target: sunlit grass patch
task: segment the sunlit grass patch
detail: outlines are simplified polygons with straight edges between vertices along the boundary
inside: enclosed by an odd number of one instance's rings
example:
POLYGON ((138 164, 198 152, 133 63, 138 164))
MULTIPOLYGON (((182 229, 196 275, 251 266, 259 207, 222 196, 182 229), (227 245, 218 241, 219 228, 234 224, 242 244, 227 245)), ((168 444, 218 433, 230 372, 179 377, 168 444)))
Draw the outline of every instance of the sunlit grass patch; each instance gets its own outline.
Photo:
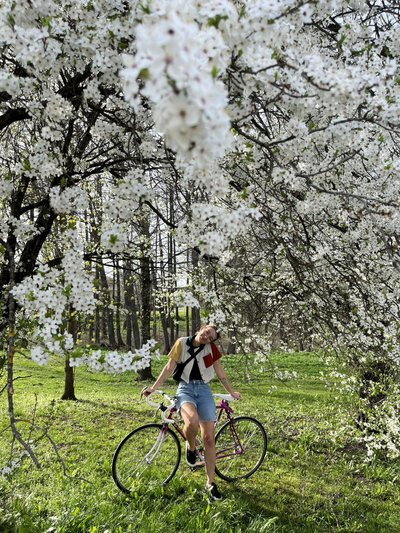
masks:
MULTIPOLYGON (((15 381, 15 400, 18 416, 30 419, 35 413, 35 423, 44 428, 55 442, 63 464, 48 442, 41 452, 43 467, 38 470, 27 460, 7 478, 0 476, 0 532, 88 533, 133 531, 146 533, 195 531, 224 533, 239 532, 325 532, 330 531, 395 532, 400 530, 400 512, 399 465, 395 463, 363 463, 364 451, 357 441, 348 400, 321 378, 324 366, 317 354, 273 354, 271 360, 283 369, 297 372, 297 380, 276 380, 271 373, 261 373, 258 367, 250 365, 251 373, 243 371, 244 360, 239 356, 225 357, 224 365, 236 388, 242 392, 243 400, 232 404, 237 414, 254 416, 264 424, 268 434, 268 453, 263 465, 250 479, 231 484, 218 481, 225 498, 222 502, 209 503, 203 491, 205 476, 202 470, 192 472, 182 461, 175 477, 164 489, 139 485, 130 497, 119 491, 111 478, 111 461, 116 446, 127 433, 141 424, 159 420, 159 416, 145 403, 139 401, 139 392, 143 385, 131 374, 116 376, 92 373, 80 368, 76 371, 76 402, 59 400, 63 390, 63 365, 40 367, 22 359, 17 361, 16 374, 25 378, 15 381)), ((9 433, 3 430, 0 434, 0 466, 6 462, 10 441, 9 433)), ((6 412, 2 411, 0 431, 7 427, 6 412)), ((164 389, 173 394, 175 387, 172 380, 164 389)), ((161 360, 155 363, 155 375, 165 362, 161 360)), ((213 391, 222 391, 215 381, 213 391)))

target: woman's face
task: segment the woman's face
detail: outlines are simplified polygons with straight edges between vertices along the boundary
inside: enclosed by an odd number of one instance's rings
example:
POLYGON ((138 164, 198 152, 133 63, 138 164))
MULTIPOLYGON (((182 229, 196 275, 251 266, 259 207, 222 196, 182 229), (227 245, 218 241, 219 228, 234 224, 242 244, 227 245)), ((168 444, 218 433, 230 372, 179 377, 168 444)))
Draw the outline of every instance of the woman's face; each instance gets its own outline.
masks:
POLYGON ((201 344, 207 344, 217 340, 217 337, 216 332, 214 328, 210 326, 206 326, 202 328, 201 328, 196 335, 196 340, 201 344))

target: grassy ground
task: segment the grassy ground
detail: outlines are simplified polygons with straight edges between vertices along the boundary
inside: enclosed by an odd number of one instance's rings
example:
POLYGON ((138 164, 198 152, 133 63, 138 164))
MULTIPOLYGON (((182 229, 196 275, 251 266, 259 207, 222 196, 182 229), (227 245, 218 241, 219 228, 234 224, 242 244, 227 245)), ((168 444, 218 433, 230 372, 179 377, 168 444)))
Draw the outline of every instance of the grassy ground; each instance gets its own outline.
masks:
MULTIPOLYGON (((253 414, 265 425, 269 438, 268 453, 264 465, 251 479, 235 484, 218 483, 226 498, 210 505, 203 493, 204 472, 190 472, 182 463, 177 475, 165 490, 148 491, 145 486, 131 498, 126 498, 112 482, 110 464, 115 447, 128 431, 144 422, 157 420, 155 413, 144 403, 137 402, 142 384, 134 383, 132 375, 114 376, 90 373, 80 368, 76 373, 76 391, 79 402, 59 401, 63 388, 63 368, 54 364, 43 368, 22 360, 17 361, 16 372, 20 378, 15 383, 15 402, 18 416, 30 418, 35 408, 36 424, 46 427, 67 467, 67 476, 50 444, 43 438, 35 448, 44 465, 38 470, 27 460, 7 478, 0 476, 0 531, 25 533, 128 532, 249 532, 339 532, 388 533, 400 531, 400 466, 393 463, 363 463, 363 450, 357 443, 350 422, 348 399, 325 384, 320 375, 324 368, 317 354, 276 354, 272 359, 284 369, 298 372, 298 379, 288 382, 276 381, 266 368, 263 373, 252 368, 250 376, 245 377, 244 361, 238 356, 224 358, 224 366, 238 390, 242 391, 243 401, 233 404, 237 414, 253 414)), ((9 446, 5 401, 3 392, 0 425, 0 468, 6 463, 9 446)), ((164 361, 155 364, 154 373, 158 372, 164 361)), ((172 381, 164 390, 174 392, 172 381)), ((22 423, 21 427, 26 437, 28 429, 22 423)), ((213 390, 222 391, 216 382, 213 390)))

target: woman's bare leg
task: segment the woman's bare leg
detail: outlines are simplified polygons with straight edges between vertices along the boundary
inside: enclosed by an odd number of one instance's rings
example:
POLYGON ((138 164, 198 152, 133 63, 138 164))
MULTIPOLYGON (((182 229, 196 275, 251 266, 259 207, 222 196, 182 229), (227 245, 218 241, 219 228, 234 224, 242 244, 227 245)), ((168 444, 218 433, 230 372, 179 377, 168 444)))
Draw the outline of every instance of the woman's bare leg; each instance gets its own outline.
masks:
POLYGON ((201 434, 204 447, 204 452, 206 469, 207 479, 207 484, 210 485, 214 482, 216 457, 215 438, 214 422, 210 421, 200 422, 201 434))
POLYGON ((192 404, 187 402, 182 405, 180 412, 182 418, 184 422, 184 433, 187 441, 189 445, 189 449, 193 451, 196 449, 196 437, 198 433, 199 427, 199 418, 196 407, 192 404))

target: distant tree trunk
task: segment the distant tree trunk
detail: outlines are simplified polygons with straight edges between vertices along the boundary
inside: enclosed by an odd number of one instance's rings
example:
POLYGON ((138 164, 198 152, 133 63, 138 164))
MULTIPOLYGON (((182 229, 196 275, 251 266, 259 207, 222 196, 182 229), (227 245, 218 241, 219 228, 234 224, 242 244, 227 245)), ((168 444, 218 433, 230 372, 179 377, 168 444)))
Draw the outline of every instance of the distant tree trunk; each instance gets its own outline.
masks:
MULTIPOLYGON (((151 261, 151 269, 152 283, 153 289, 156 294, 157 290, 157 276, 156 265, 158 262, 158 253, 157 238, 154 250, 154 257, 151 261)), ((158 319, 156 302, 156 298, 152 298, 152 337, 156 340, 158 333, 158 319)), ((156 228, 159 230, 159 227, 156 228)))
POLYGON ((99 268, 99 272, 100 276, 103 299, 103 317, 105 333, 108 338, 108 343, 111 348, 116 348, 117 343, 116 342, 114 327, 114 314, 110 307, 111 303, 111 299, 109 287, 105 271, 104 265, 100 262, 99 268))
MULTIPOLYGON (((170 294, 175 292, 177 288, 176 273, 177 275, 176 262, 176 253, 175 240, 171 233, 168 236, 168 258, 169 290, 170 294)), ((171 304, 171 299, 169 299, 168 304, 169 309, 170 333, 171 344, 178 337, 179 327, 179 311, 175 306, 173 311, 171 304)), ((169 215, 171 223, 175 223, 175 189, 171 188, 169 195, 169 215)))
POLYGON ((227 349, 227 354, 230 355, 236 354, 236 341, 231 339, 235 337, 235 330, 233 329, 229 329, 228 332, 229 343, 227 349))
POLYGON ((100 311, 99 306, 96 306, 95 312, 94 325, 94 335, 95 343, 98 347, 100 345, 101 339, 100 319, 100 311))
MULTIPOLYGON (((191 315, 192 321, 191 327, 193 335, 199 329, 201 324, 200 313, 200 309, 196 307, 192 307, 192 313, 191 315)), ((195 272, 197 268, 199 263, 199 254, 194 250, 192 250, 192 267, 195 272)))
POLYGON ((164 306, 163 305, 163 309, 160 310, 160 315, 163 334, 164 346, 164 352, 169 352, 171 348, 171 343, 169 335, 168 325, 168 321, 165 310, 164 306))
MULTIPOLYGON (((191 321, 190 314, 190 307, 186 306, 185 309, 185 320, 186 336, 190 336, 191 333, 190 328, 190 319, 191 321)), ((190 251, 188 248, 186 255, 186 265, 188 271, 190 268, 190 251)), ((188 276, 186 280, 186 285, 189 286, 190 282, 190 280, 188 276)))
MULTIPOLYGON (((151 266, 149 245, 150 235, 150 224, 148 215, 144 213, 141 220, 141 232, 142 240, 141 247, 140 270, 141 296, 141 338, 143 345, 150 339, 151 333, 151 266)), ((139 371, 138 372, 138 380, 141 381, 154 379, 150 364, 149 366, 139 371)))
POLYGON ((101 337, 101 343, 108 343, 108 335, 107 326, 108 312, 107 307, 103 299, 101 304, 100 311, 100 315, 101 337))
POLYGON ((200 309, 196 307, 193 307, 192 310, 192 334, 193 334, 199 330, 201 324, 200 309))
MULTIPOLYGON (((173 292, 174 284, 174 261, 173 244, 173 240, 172 235, 168 235, 168 255, 167 259, 168 265, 168 290, 169 296, 173 292)), ((174 316, 172 312, 171 299, 169 298, 167 302, 168 310, 167 319, 170 333, 168 334, 172 344, 175 334, 174 316)), ((169 345, 168 350, 171 349, 169 345)))
POLYGON ((158 334, 158 319, 156 306, 154 301, 153 303, 153 311, 152 309, 153 317, 153 330, 152 332, 153 338, 157 338, 158 334))
POLYGON ((271 334, 271 349, 274 350, 280 350, 281 346, 280 328, 279 325, 276 325, 271 334))
POLYGON ((139 349, 141 347, 140 326, 139 328, 138 311, 137 298, 134 290, 132 290, 131 315, 132 328, 135 348, 139 349))
MULTIPOLYGON (((99 292, 96 291, 95 296, 97 304, 95 308, 94 323, 94 337, 95 343, 98 347, 101 342, 101 320, 99 302, 99 292)), ((100 279, 98 266, 96 264, 95 275, 95 283, 98 288, 100 287, 99 281, 100 279)))
POLYGON ((180 335, 180 329, 179 312, 179 308, 177 307, 175 307, 175 333, 174 338, 177 339, 180 335))
POLYGON ((191 308, 187 307, 185 309, 185 316, 186 332, 186 336, 190 336, 191 332, 190 331, 190 309, 191 308))
MULTIPOLYGON (((160 314, 161 326, 163 335, 164 347, 164 352, 169 352, 171 344, 169 335, 168 326, 168 320, 167 315, 168 311, 167 306, 167 301, 164 295, 161 299, 160 314)), ((164 253, 164 249, 161 232, 159 232, 159 254, 160 276, 160 284, 162 289, 165 289, 167 282, 165 278, 165 272, 164 253)))
POLYGON ((131 304, 133 297, 133 290, 128 267, 127 269, 127 264, 124 264, 123 275, 123 280, 124 292, 123 290, 124 298, 124 303, 126 311, 125 319, 126 337, 126 345, 129 350, 133 349, 132 322, 131 315, 132 311, 131 308, 131 304))
MULTIPOLYGON (((70 357, 66 356, 65 360, 64 369, 64 392, 60 400, 72 400, 76 401, 77 399, 75 395, 74 380, 74 368, 70 366, 70 357)), ((70 315, 68 319, 67 326, 67 330, 69 334, 73 334, 74 329, 74 320, 71 315, 72 309, 70 309, 70 315)))
POLYGON ((114 288, 115 292, 116 314, 116 326, 117 344, 119 348, 125 347, 125 344, 122 337, 120 312, 121 306, 121 285, 119 265, 119 261, 117 259, 115 262, 115 279, 114 288))
POLYGON ((136 348, 137 349, 141 347, 140 336, 140 332, 138 320, 138 312, 134 287, 132 276, 132 266, 128 260, 124 266, 123 274, 124 296, 124 302, 126 310, 126 326, 127 344, 128 348, 132 349, 136 348))

